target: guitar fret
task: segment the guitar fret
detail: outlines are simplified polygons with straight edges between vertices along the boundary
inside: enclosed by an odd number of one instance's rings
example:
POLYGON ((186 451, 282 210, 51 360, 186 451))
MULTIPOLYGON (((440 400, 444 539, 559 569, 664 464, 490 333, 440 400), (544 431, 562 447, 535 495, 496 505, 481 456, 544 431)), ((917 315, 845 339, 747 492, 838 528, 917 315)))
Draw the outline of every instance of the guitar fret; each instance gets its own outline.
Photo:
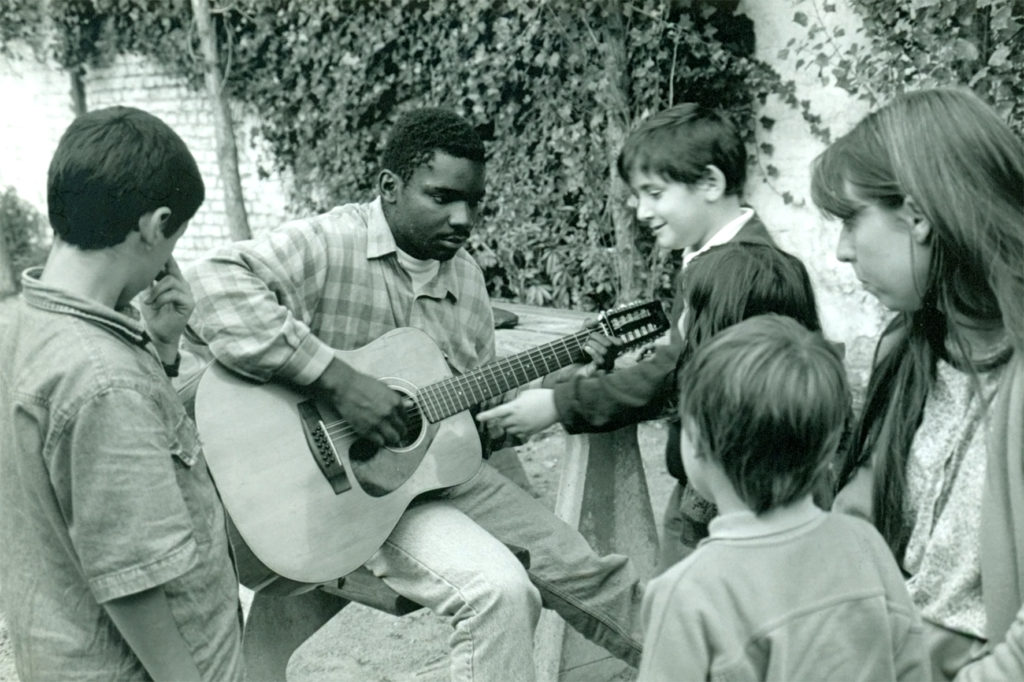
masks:
POLYGON ((501 394, 575 362, 585 362, 590 358, 584 350, 584 345, 590 334, 590 329, 579 332, 508 357, 499 359, 485 366, 462 375, 450 377, 420 390, 417 397, 427 421, 435 423, 494 396, 501 394))

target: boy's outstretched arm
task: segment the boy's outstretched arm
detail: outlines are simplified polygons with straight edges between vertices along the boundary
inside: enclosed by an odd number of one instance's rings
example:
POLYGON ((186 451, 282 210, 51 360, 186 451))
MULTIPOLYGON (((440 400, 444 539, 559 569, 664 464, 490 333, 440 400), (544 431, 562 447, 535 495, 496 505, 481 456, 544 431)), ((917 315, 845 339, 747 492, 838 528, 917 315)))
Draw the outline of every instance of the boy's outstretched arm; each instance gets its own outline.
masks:
POLYGON ((155 681, 168 680, 172 681, 201 680, 200 674, 189 649, 181 635, 173 618, 162 585, 144 591, 108 601, 104 606, 123 637, 151 676, 155 681))
POLYGON ((570 433, 593 431, 611 431, 626 425, 658 417, 675 396, 675 372, 681 349, 678 343, 656 345, 654 355, 628 367, 617 369, 607 374, 584 377, 577 376, 554 387, 554 400, 559 420, 570 433))
POLYGON ((529 385, 517 392, 514 398, 502 404, 479 413, 475 418, 482 423, 492 422, 506 432, 518 437, 528 437, 545 429, 558 422, 559 416, 551 386, 570 379, 575 376, 591 376, 596 370, 610 368, 622 343, 595 331, 586 342, 585 349, 592 361, 585 365, 576 364, 568 366, 545 377, 538 388, 529 385))
POLYGON ((558 422, 558 414, 555 404, 552 390, 543 388, 523 389, 516 398, 506 403, 477 414, 477 420, 484 423, 493 422, 507 432, 515 436, 526 437, 534 434, 558 422))

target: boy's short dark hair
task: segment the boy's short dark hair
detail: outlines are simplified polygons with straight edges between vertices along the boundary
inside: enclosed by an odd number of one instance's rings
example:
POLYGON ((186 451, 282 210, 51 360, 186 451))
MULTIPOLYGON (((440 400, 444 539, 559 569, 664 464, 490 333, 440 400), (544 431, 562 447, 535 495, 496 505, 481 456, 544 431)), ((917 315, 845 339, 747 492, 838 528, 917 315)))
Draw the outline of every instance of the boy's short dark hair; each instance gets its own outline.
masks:
POLYGON ((485 149, 478 132, 467 121, 451 111, 438 108, 423 108, 403 114, 395 124, 390 134, 382 156, 382 168, 393 172, 403 180, 409 180, 416 168, 428 161, 437 150, 455 157, 480 162, 485 161, 485 149))
POLYGON ((625 182, 629 183, 632 174, 637 171, 660 176, 668 180, 689 184, 695 183, 705 176, 707 165, 715 166, 723 173, 726 182, 725 195, 741 195, 746 177, 746 152, 744 144, 735 126, 720 112, 695 103, 684 103, 659 112, 645 119, 628 135, 617 161, 618 172, 625 182))
POLYGON ((86 113, 77 117, 63 134, 49 166, 48 179, 48 216, 54 231, 63 241, 84 249, 101 249, 121 243, 132 229, 137 229, 140 217, 163 206, 170 208, 171 216, 164 230, 166 236, 172 234, 192 218, 205 197, 205 187, 194 158, 181 138, 164 122, 152 114, 130 107, 116 106, 86 113))
POLYGON ((810 331, 788 317, 773 314, 755 316, 723 330, 698 350, 680 375, 680 413, 684 427, 694 439, 699 457, 710 457, 719 462, 741 499, 757 514, 795 501, 811 492, 838 443, 851 401, 843 364, 837 350, 818 333, 810 331))

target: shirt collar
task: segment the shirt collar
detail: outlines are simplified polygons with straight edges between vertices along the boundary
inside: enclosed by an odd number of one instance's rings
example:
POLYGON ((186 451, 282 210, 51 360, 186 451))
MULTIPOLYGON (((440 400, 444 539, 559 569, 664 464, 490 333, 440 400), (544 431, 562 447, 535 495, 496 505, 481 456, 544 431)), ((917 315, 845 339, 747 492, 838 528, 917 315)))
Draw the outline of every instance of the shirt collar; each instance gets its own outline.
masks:
POLYGON ((709 539, 746 539, 785 534, 813 522, 824 520, 825 513, 815 506, 809 495, 799 501, 784 507, 773 509, 759 515, 751 511, 733 512, 716 517, 709 523, 709 539))
MULTIPOLYGON (((383 211, 381 198, 377 197, 369 206, 369 213, 367 221, 367 259, 371 260, 393 255, 397 262, 398 248, 391 230, 383 211)), ((462 256, 461 249, 451 260, 441 262, 435 276, 424 288, 422 293, 433 298, 442 299, 449 295, 454 300, 458 301, 458 278, 455 266, 456 260, 462 256)))
POLYGON ((745 207, 741 209, 741 215, 722 226, 699 250, 686 249, 683 253, 683 259, 682 264, 684 268, 691 261, 711 248, 728 242, 735 238, 744 225, 753 217, 754 213, 753 209, 745 207))
POLYGON ((383 257, 396 252, 397 245, 383 211, 381 198, 377 197, 369 206, 369 213, 367 221, 367 259, 370 260, 383 257))
POLYGON ((21 280, 23 298, 29 306, 56 313, 74 316, 106 329, 126 338, 136 345, 145 346, 150 339, 143 326, 139 312, 130 305, 118 310, 113 309, 91 300, 41 282, 39 278, 43 270, 42 265, 24 270, 21 280))

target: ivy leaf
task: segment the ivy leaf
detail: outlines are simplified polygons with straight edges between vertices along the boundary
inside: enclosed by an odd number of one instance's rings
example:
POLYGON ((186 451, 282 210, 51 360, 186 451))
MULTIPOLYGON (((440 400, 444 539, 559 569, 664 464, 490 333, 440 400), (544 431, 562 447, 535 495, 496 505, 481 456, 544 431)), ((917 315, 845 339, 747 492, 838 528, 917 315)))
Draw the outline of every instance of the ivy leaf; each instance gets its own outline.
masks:
POLYGON ((971 61, 977 60, 979 56, 979 51, 976 45, 972 42, 963 38, 957 38, 955 41, 953 46, 955 54, 961 59, 971 61))
POLYGON ((993 52, 988 61, 988 66, 995 67, 1003 67, 1009 63, 1010 47, 1007 45, 1002 45, 993 52))
POLYGON ((803 12, 797 11, 793 17, 793 21, 803 27, 807 27, 809 22, 807 15, 803 12))

